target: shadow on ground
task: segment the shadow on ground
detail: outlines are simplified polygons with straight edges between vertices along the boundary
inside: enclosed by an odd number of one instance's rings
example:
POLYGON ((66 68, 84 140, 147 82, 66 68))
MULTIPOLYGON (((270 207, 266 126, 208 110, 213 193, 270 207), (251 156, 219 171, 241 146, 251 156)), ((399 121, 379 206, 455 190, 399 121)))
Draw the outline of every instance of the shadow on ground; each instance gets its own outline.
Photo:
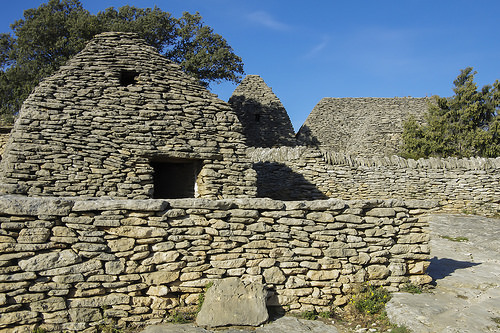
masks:
POLYGON ((433 257, 430 261, 430 265, 427 270, 427 274, 432 277, 434 281, 445 278, 445 277, 449 276, 454 272, 459 269, 463 269, 475 266, 480 265, 480 263, 476 263, 465 261, 459 261, 451 259, 445 258, 441 258, 433 257))

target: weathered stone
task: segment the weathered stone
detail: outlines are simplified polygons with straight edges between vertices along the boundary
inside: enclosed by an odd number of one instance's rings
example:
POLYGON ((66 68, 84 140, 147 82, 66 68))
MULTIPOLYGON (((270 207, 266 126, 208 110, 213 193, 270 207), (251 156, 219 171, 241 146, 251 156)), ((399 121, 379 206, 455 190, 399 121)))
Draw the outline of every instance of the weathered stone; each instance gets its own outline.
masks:
POLYGON ((30 271, 34 272, 72 265, 81 262, 81 258, 72 250, 64 250, 62 251, 36 255, 36 256, 32 258, 19 261, 19 266, 25 271, 30 271))
POLYGON ((154 253, 152 257, 147 259, 143 260, 143 265, 160 264, 171 262, 174 262, 180 255, 181 254, 177 251, 170 251, 166 252, 158 252, 154 253))
POLYGON ((94 308, 73 308, 68 310, 68 312, 72 322, 76 322, 78 323, 80 322, 85 323, 96 322, 102 319, 102 315, 100 309, 94 308))
POLYGON ((168 207, 168 203, 166 201, 158 200, 76 200, 72 210, 76 212, 81 211, 95 211, 118 210, 123 209, 127 210, 150 211, 163 211, 168 207))
POLYGON ((120 236, 124 237, 135 238, 148 238, 163 237, 168 235, 168 233, 165 229, 161 228, 153 227, 128 226, 121 226, 121 227, 109 229, 108 232, 111 234, 120 236))
POLYGON ((338 278, 340 274, 340 270, 317 270, 319 271, 313 270, 309 270, 306 275, 309 280, 318 281, 328 280, 332 280, 334 281, 338 278))
POLYGON ((1 318, 1 324, 4 325, 8 325, 22 323, 30 319, 36 318, 38 316, 38 312, 28 311, 20 311, 16 312, 2 313, 1 318))
POLYGON ((180 275, 181 274, 177 271, 168 272, 166 271, 157 271, 159 272, 155 272, 142 274, 142 279, 146 284, 151 285, 157 285, 166 284, 174 281, 178 279, 180 275))
POLYGON ((44 271, 39 271, 39 274, 43 276, 50 276, 67 275, 83 273, 88 273, 102 268, 102 263, 98 260, 92 259, 92 260, 69 266, 51 269, 44 271))
POLYGON ((99 308, 103 306, 108 306, 112 305, 115 306, 121 304, 129 304, 130 300, 130 296, 125 294, 116 293, 112 293, 107 295, 94 297, 82 298, 69 299, 68 304, 69 302, 69 307, 74 308, 99 308))
POLYGON ((121 239, 111 240, 108 241, 108 245, 111 251, 114 252, 124 252, 130 250, 134 247, 135 243, 135 239, 131 238, 119 238, 121 239))
POLYGON ((32 311, 43 312, 52 312, 66 309, 66 302, 64 298, 60 297, 54 297, 46 299, 30 303, 30 307, 32 311))
POLYGON ((217 268, 226 268, 224 269, 233 268, 238 268, 244 266, 246 262, 246 258, 240 258, 238 259, 231 259, 227 260, 213 261, 215 260, 210 261, 211 266, 217 268))
POLYGON ((322 253, 321 249, 315 248, 305 248, 297 247, 293 249, 293 252, 297 255, 309 256, 318 257, 322 255, 322 253))
POLYGON ((24 228, 26 229, 22 229, 19 235, 18 239, 18 243, 42 243, 46 242, 50 235, 50 230, 47 228, 24 228))
POLYGON ((282 271, 277 267, 272 267, 268 268, 263 271, 263 275, 266 282, 266 283, 271 284, 281 284, 286 281, 286 278, 282 271))
POLYGON ((156 296, 160 297, 163 296, 167 296, 170 291, 170 289, 166 286, 151 286, 146 293, 151 296, 156 296))
POLYGON ((106 274, 113 275, 118 275, 125 271, 125 264, 121 261, 111 261, 105 263, 105 270, 106 274))
POLYGON ((268 320, 268 315, 266 305, 266 292, 263 285, 255 283, 254 284, 244 285, 239 278, 228 278, 221 280, 215 281, 213 285, 208 289, 205 295, 205 300, 200 311, 197 316, 196 321, 198 325, 213 327, 232 325, 258 326, 268 320))
POLYGON ((383 279, 390 275, 390 271, 386 266, 380 265, 371 265, 367 267, 367 271, 370 279, 374 280, 379 279, 383 279))
POLYGON ((370 216, 381 217, 394 217, 396 214, 395 210, 392 208, 374 208, 366 212, 366 215, 370 216))
POLYGON ((7 215, 26 215, 30 216, 47 215, 65 216, 69 213, 74 201, 65 199, 43 198, 26 197, 22 196, 8 195, 0 196, 0 213, 7 215))

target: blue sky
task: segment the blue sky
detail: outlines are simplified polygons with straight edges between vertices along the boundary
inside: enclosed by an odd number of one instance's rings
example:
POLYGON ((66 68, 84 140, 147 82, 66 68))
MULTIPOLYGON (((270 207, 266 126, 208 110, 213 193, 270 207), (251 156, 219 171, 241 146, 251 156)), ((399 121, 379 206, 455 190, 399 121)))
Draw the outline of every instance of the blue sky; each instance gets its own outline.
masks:
MULTIPOLYGON (((315 105, 324 97, 421 97, 435 95, 452 96, 452 83, 463 67, 472 66, 477 72, 476 81, 480 87, 500 79, 500 42, 498 30, 498 15, 500 11, 500 0, 465 1, 461 0, 372 0, 360 1, 312 0, 306 1, 286 0, 162 0, 82 0, 83 7, 94 14, 109 7, 119 7, 127 4, 142 8, 157 6, 179 18, 183 11, 198 12, 203 16, 204 22, 225 38, 243 60, 246 74, 259 74, 284 104, 296 129, 300 127, 315 105)), ((34 0, 3 1, 0 16, 1 32, 10 32, 9 24, 22 17, 24 9, 37 7, 46 1, 34 0)), ((236 85, 228 84, 212 85, 211 90, 227 101, 236 85)))

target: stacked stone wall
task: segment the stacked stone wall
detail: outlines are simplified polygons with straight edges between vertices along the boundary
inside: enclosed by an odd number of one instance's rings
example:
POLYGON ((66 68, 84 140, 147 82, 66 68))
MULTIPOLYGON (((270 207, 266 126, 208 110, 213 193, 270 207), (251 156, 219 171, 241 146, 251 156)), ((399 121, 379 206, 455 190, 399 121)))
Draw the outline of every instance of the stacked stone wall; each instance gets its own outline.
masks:
POLYGON ((345 304, 353 287, 366 281, 396 291, 404 282, 424 283, 430 281, 425 272, 429 255, 427 220, 422 214, 433 203, 418 201, 377 200, 355 201, 330 200, 285 202, 266 199, 231 199, 212 201, 204 199, 149 200, 91 200, 56 198, 34 198, 19 196, 2 196, 0 202, 0 332, 30 332, 37 325, 49 331, 91 331, 106 319, 116 319, 119 327, 161 322, 179 307, 198 303, 198 296, 211 280, 235 276, 247 281, 263 281, 272 295, 268 300, 269 306, 283 306, 295 311, 330 310, 331 306, 345 304))
POLYGON ((376 157, 366 158, 302 147, 290 148, 283 147, 275 149, 249 149, 248 154, 254 162, 254 167, 258 174, 259 196, 285 200, 304 199, 323 196, 348 200, 353 199, 382 198, 426 199, 437 200, 444 210, 495 215, 500 214, 500 158, 475 158, 467 159, 447 158, 443 159, 435 158, 415 160, 396 157, 376 157), (266 177, 266 182, 259 181, 259 177, 266 177))
POLYGON ((323 98, 314 108, 297 134, 298 141, 305 145, 317 146, 340 153, 344 153, 370 157, 374 155, 381 156, 389 156, 400 153, 404 121, 413 115, 418 121, 423 121, 423 116, 428 109, 428 104, 433 100, 429 98, 415 98, 409 97, 397 98, 378 98, 362 97, 360 98, 323 98))

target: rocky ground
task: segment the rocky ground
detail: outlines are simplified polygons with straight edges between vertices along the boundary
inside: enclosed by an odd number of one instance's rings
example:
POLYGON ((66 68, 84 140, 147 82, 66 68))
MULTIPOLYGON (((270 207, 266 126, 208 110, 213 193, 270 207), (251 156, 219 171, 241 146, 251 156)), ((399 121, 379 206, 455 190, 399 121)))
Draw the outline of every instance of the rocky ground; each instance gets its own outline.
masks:
MULTIPOLYGON (((405 326, 415 333, 431 333, 500 332, 500 220, 468 215, 446 215, 434 215, 430 218, 431 234, 431 264, 427 272, 433 277, 435 286, 430 291, 421 294, 395 293, 387 306, 387 313, 393 323, 405 326)), ((351 327, 338 322, 327 323, 320 321, 311 321, 290 317, 283 317, 268 324, 255 328, 224 328, 222 332, 229 333, 255 332, 260 333, 288 333, 311 332, 315 333, 380 332, 374 327, 351 327)), ((189 324, 177 325, 170 324, 149 327, 142 333, 171 333, 175 332, 196 333, 214 332, 189 324)))
POLYGON ((500 332, 500 220, 474 216, 446 215, 435 215, 430 219, 431 233, 431 264, 428 270, 428 274, 433 277, 436 287, 429 293, 416 294, 396 293, 386 307, 388 315, 392 322, 404 325, 414 332, 422 333, 433 332, 445 333, 472 332, 500 332))

